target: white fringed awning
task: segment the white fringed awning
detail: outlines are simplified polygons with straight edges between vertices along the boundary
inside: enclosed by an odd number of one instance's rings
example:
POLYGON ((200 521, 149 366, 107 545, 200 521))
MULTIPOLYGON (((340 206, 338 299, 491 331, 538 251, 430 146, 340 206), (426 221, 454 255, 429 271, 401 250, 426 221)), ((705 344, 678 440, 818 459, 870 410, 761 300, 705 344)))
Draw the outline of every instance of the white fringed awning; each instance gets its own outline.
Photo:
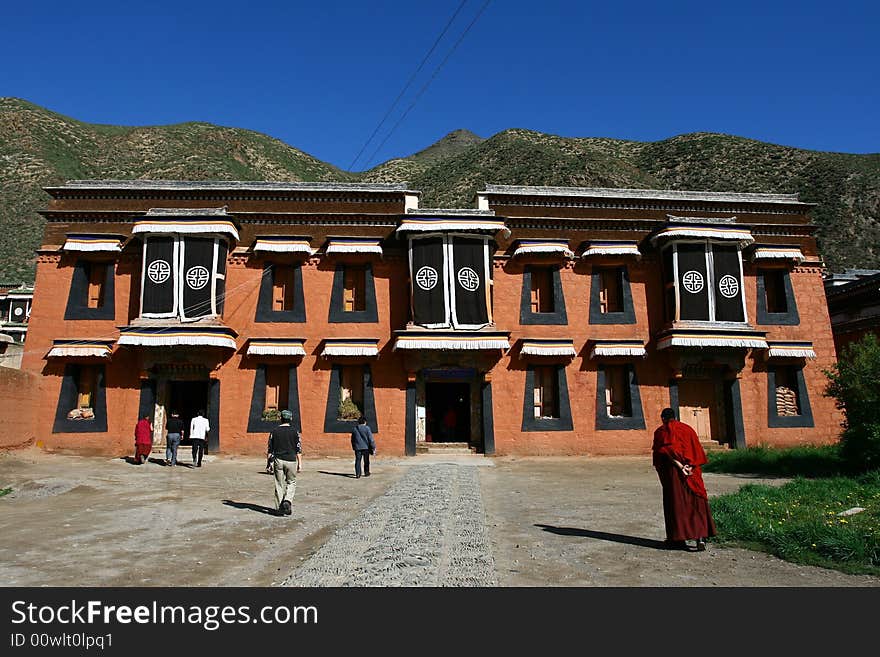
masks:
POLYGON ((640 257, 641 254, 635 241, 590 241, 587 245, 581 257, 586 258, 600 256, 615 256, 615 255, 640 257))
POLYGON ((804 262, 806 258, 799 248, 788 246, 756 246, 752 258, 753 261, 778 259, 788 260, 792 260, 798 263, 804 262))
POLYGON ((122 251, 121 245, 124 238, 122 236, 102 234, 68 234, 62 250, 66 252, 100 252, 117 253, 122 251))
POLYGON ((306 354, 304 347, 305 340, 296 338, 286 339, 281 338, 275 339, 251 338, 245 355, 252 356, 262 355, 267 356, 305 356, 306 354))
POLYGON ((670 226, 661 230, 651 238, 652 244, 662 240, 687 238, 691 237, 735 242, 742 248, 754 242, 754 238, 748 229, 723 226, 682 225, 678 226, 670 226))
POLYGON ((112 352, 112 348, 115 341, 111 340, 94 340, 84 339, 80 340, 70 339, 60 339, 58 340, 53 340, 53 346, 47 354, 45 358, 66 358, 75 357, 98 358, 109 358, 112 352))
POLYGON ((161 233, 197 234, 204 233, 231 235, 238 242, 239 234, 234 222, 230 219, 225 208, 153 208, 148 211, 145 218, 135 222, 132 234, 161 233))
POLYGON ((139 327, 123 327, 118 341, 118 345, 131 346, 159 347, 176 346, 211 346, 236 349, 235 332, 231 329, 224 327, 207 327, 193 326, 192 328, 177 325, 173 326, 139 327))
POLYGON ((309 240, 305 238, 265 236, 257 238, 252 249, 256 253, 261 252, 278 253, 289 253, 311 255, 312 251, 309 240))
POLYGON ((763 334, 746 332, 731 332, 721 331, 717 332, 695 331, 673 331, 661 337, 657 343, 657 350, 673 347, 718 347, 768 349, 767 342, 763 334))
POLYGON ((435 331, 430 331, 423 333, 408 332, 410 334, 399 334, 394 345, 394 349, 423 350, 482 350, 509 349, 509 344, 506 333, 475 332, 471 333, 435 331))
POLYGON ((373 357, 378 356, 378 339, 326 339, 321 355, 324 357, 337 356, 350 356, 373 357))
POLYGON ((576 357, 576 351, 573 345, 573 340, 567 339, 523 339, 519 354, 520 358, 527 356, 555 356, 576 357))
POLYGON ((770 358, 776 357, 787 358, 804 358, 815 359, 816 355, 811 342, 772 342, 768 341, 768 351, 767 356, 770 358))
POLYGON ((557 254, 566 257, 572 257, 573 253, 568 247, 568 239, 519 239, 513 257, 531 254, 557 254))
POLYGON ((604 341, 599 340, 595 341, 590 354, 591 359, 598 357, 646 357, 646 350, 643 342, 638 340, 632 341, 623 340, 619 341, 604 341))
POLYGON ((451 216, 423 217, 405 217, 395 232, 401 235, 410 232, 441 232, 445 231, 460 232, 487 232, 496 233, 500 231, 506 238, 510 233, 503 220, 490 217, 471 216, 457 217, 451 216))
POLYGON ((328 237, 325 252, 328 255, 348 253, 363 254, 373 254, 382 255, 383 251, 381 245, 382 238, 364 237, 328 237))

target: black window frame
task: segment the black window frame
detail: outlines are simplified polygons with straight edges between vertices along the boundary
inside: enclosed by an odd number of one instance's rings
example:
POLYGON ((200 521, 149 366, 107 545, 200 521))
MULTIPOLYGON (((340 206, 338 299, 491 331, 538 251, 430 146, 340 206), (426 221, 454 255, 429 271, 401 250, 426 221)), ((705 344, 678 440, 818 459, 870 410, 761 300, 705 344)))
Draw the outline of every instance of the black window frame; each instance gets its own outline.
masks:
POLYGON ((789 268, 782 268, 762 267, 757 269, 756 276, 757 301, 756 308, 756 325, 786 325, 791 326, 800 324, 799 315, 791 281, 789 268), (785 297, 787 311, 783 313, 772 313, 767 311, 765 273, 768 271, 782 271, 785 297))
POLYGON ((809 428, 815 426, 809 398, 808 391, 803 373, 803 365, 775 363, 767 365, 768 397, 768 428, 809 428), (778 416, 776 389, 776 373, 779 368, 791 369, 795 371, 797 386, 798 401, 801 413, 796 416, 778 416))
POLYGON ((546 364, 538 363, 528 364, 526 371, 521 432, 555 431, 573 431, 573 423, 566 374, 566 365, 551 363, 546 364), (559 417, 555 418, 534 418, 534 411, 535 367, 555 367, 557 371, 557 377, 559 417))
POLYGON ((520 325, 568 325, 564 294, 561 281, 561 266, 554 266, 526 265, 523 272, 521 297, 520 318, 520 325), (549 313, 536 313, 531 310, 531 280, 532 272, 537 268, 549 270, 551 275, 551 283, 553 291, 553 297, 554 311, 549 313))
MULTIPOLYGON (((265 406, 268 363, 259 363, 256 368, 247 427, 246 432, 251 433, 263 433, 271 430, 278 426, 281 422, 263 420, 262 416, 265 406)), ((294 415, 291 424, 296 430, 301 431, 301 420, 298 389, 298 381, 297 366, 293 364, 287 364, 288 370, 288 389, 287 408, 294 415)))
POLYGON ((340 263, 336 265, 332 287, 328 317, 328 323, 378 323, 378 314, 372 263, 368 262, 364 264, 340 263), (344 311, 344 293, 345 271, 346 267, 355 267, 364 268, 365 274, 364 288, 365 298, 365 308, 361 311, 344 311))
POLYGON ((589 309, 589 324, 607 325, 614 324, 636 324, 635 310, 632 297, 628 266, 624 264, 607 266, 593 265, 591 273, 591 285, 589 309), (623 304, 623 310, 618 312, 606 313, 601 312, 600 292, 601 288, 601 272, 616 269, 620 276, 619 280, 623 304))
POLYGON ((115 260, 80 258, 75 263, 64 316, 64 320, 115 320, 115 260), (95 308, 88 308, 89 274, 88 268, 93 264, 105 265, 105 277, 103 291, 104 302, 102 306, 95 308))
POLYGON ((646 428, 640 393, 636 368, 633 363, 597 363, 596 421, 595 430, 642 430, 646 428), (605 368, 610 365, 626 367, 629 385, 630 402, 632 415, 628 417, 612 417, 607 415, 606 400, 606 385, 605 368))
POLYGON ((104 364, 88 364, 66 363, 64 370, 56 410, 55 420, 53 424, 52 433, 107 433, 106 368, 104 364), (72 420, 67 418, 68 412, 78 405, 78 383, 82 367, 92 367, 97 368, 93 406, 94 418, 87 420, 72 420))
POLYGON ((287 323, 306 323, 306 311, 302 278, 302 263, 290 263, 267 260, 264 267, 264 272, 261 281, 255 319, 256 323, 282 322, 287 323), (273 310, 273 292, 276 266, 292 267, 293 273, 293 307, 289 310, 273 310), (272 269, 269 274, 264 273, 266 268, 272 269))
POLYGON ((338 409, 341 397, 342 368, 348 366, 361 366, 363 370, 363 413, 369 426, 374 434, 379 433, 375 405, 371 366, 367 364, 357 364, 347 365, 343 363, 334 363, 331 369, 324 423, 324 433, 341 433, 350 434, 357 422, 356 420, 338 420, 338 409))

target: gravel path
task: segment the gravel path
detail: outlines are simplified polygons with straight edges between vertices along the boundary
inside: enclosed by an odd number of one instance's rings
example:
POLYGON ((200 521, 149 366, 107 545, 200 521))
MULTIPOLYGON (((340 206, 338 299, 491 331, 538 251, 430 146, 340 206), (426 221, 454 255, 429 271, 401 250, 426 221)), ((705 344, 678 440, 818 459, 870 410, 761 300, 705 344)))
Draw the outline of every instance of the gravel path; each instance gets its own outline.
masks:
POLYGON ((444 587, 497 586, 497 575, 487 532, 477 467, 454 464, 412 466, 407 473, 355 519, 337 531, 319 550, 284 581, 282 585, 311 587, 322 586, 425 586, 444 587))

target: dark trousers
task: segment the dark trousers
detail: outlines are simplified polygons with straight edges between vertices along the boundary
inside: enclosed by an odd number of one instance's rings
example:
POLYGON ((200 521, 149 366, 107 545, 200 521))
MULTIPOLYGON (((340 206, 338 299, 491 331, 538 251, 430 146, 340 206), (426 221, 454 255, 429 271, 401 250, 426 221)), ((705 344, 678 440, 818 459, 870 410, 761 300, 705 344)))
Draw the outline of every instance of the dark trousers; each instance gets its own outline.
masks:
POLYGON ((192 458, 193 462, 200 466, 201 464, 203 455, 205 451, 205 440, 197 439, 192 439, 192 458))
POLYGON ((355 450, 355 472, 357 477, 361 477, 361 461, 363 458, 363 471, 366 476, 370 474, 370 449, 363 449, 361 450, 355 450))

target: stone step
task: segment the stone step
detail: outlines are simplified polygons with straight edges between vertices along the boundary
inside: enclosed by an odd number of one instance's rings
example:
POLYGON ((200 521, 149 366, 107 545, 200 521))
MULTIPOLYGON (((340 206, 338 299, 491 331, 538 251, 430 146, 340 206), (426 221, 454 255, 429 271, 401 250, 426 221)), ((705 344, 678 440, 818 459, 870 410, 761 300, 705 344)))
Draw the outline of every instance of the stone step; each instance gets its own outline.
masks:
POLYGON ((416 454, 440 454, 444 455, 463 454, 472 454, 476 451, 467 443, 430 443, 426 442, 417 444, 416 449, 416 454))
POLYGON ((728 445, 719 443, 713 440, 707 441, 700 441, 701 445, 705 451, 709 451, 726 450, 728 445))

